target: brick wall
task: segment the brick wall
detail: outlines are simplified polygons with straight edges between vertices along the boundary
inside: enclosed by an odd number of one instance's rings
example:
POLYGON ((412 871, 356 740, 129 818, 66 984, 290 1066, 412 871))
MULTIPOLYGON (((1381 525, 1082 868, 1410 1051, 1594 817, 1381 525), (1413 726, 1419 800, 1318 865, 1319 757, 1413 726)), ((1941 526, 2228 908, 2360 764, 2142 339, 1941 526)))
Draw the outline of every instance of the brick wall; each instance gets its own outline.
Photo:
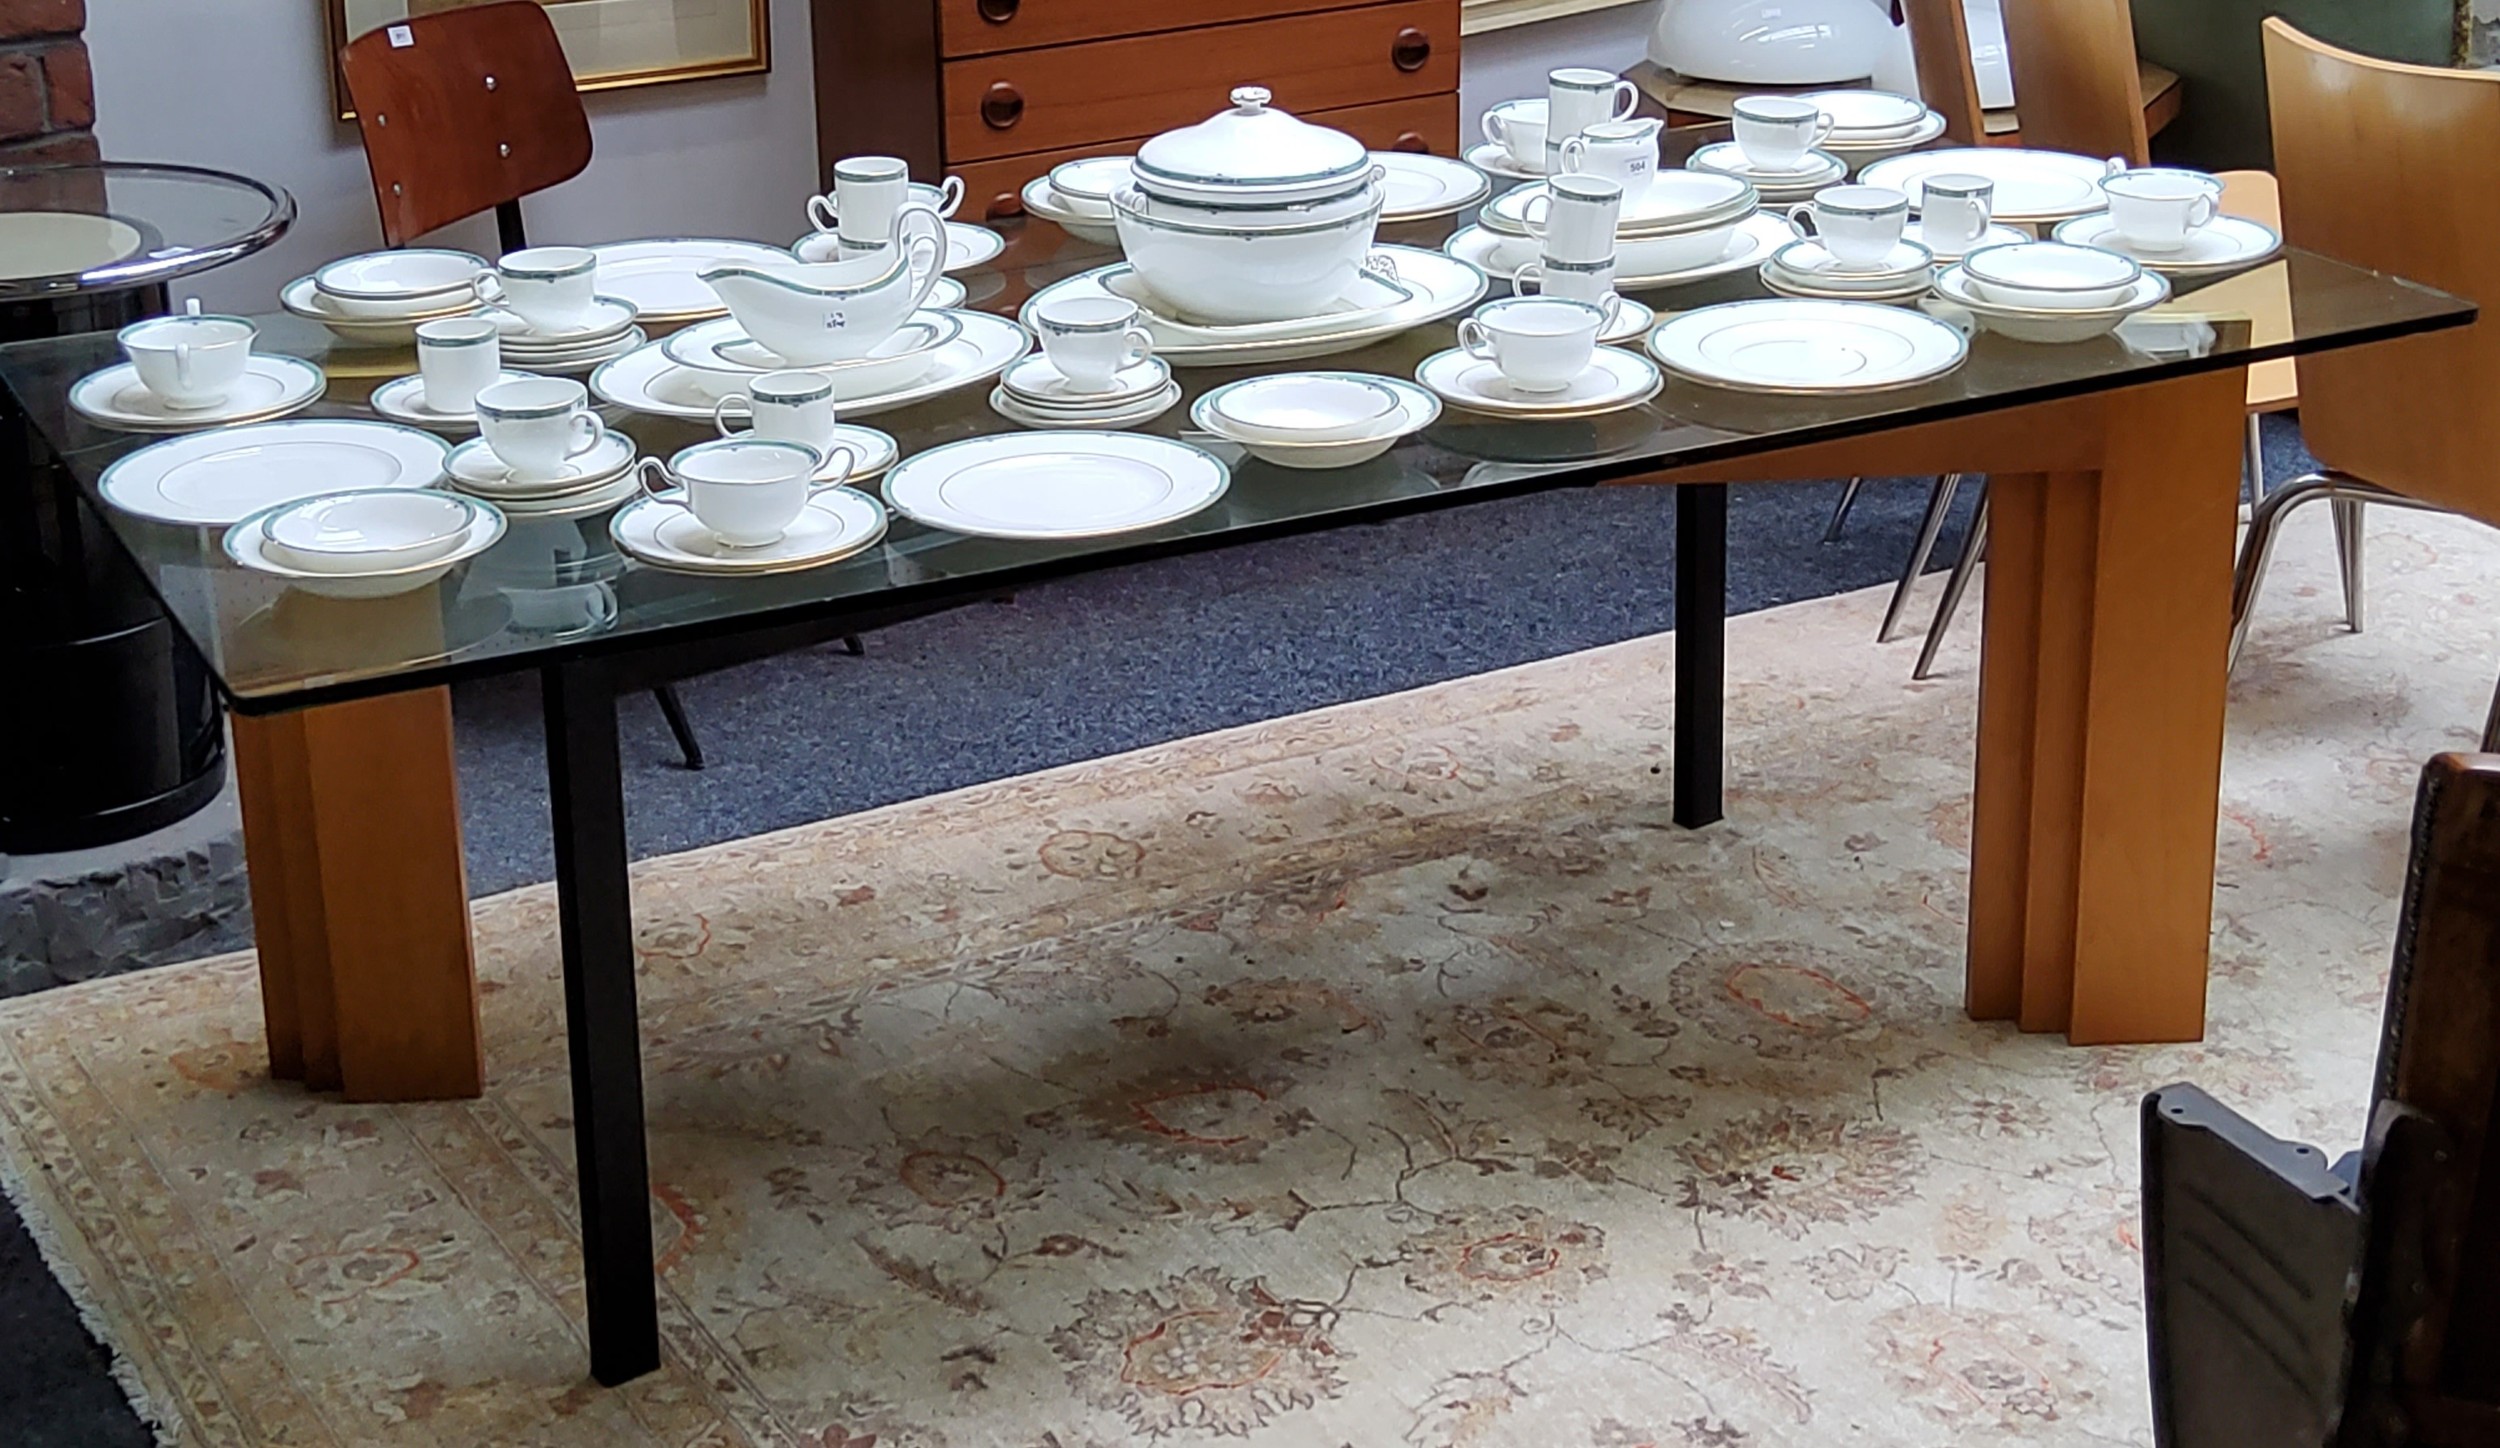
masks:
POLYGON ((91 131, 94 107, 92 81, 84 42, 85 0, 0 0, 0 165, 94 159, 97 149, 91 131))

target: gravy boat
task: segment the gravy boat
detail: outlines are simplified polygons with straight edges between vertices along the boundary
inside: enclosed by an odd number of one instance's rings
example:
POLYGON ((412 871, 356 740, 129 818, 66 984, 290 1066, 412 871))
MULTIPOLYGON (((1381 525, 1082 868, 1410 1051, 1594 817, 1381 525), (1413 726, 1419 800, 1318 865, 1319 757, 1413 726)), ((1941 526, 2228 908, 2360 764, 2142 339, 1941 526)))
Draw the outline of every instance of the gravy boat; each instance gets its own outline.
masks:
POLYGON ((872 255, 848 261, 764 264, 724 263, 701 272, 701 280, 712 286, 750 338, 795 365, 818 365, 864 358, 895 333, 932 293, 942 275, 947 246, 942 220, 928 207, 910 203, 896 212, 891 245, 872 255))

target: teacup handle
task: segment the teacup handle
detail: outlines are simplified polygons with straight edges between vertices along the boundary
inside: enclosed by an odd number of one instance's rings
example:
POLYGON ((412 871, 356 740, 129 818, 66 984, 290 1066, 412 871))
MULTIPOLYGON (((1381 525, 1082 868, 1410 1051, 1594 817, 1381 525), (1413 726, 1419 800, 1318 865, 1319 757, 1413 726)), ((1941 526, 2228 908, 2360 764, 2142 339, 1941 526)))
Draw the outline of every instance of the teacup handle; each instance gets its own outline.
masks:
POLYGON ((184 314, 188 316, 197 317, 202 315, 203 309, 201 300, 194 296, 186 299, 184 306, 184 314))
POLYGON ((2189 230, 2198 230, 2211 224, 2218 216, 2218 202, 2212 195, 2199 195, 2190 208, 2189 230))
POLYGON ((1611 120, 1621 120, 1630 117, 1639 105, 1639 91, 1631 81, 1619 79, 1612 85, 1611 120))
POLYGON ((2129 162, 2122 156, 2109 156, 2104 163, 2104 178, 2114 177, 2130 169, 2129 162))
POLYGON ((712 416, 717 432, 724 438, 736 436, 730 426, 729 411, 733 406, 744 409, 749 427, 753 426, 753 406, 751 398, 742 394, 731 394, 720 399, 715 405, 712 416))
POLYGON ((637 481, 644 495, 659 503, 682 504, 687 500, 684 488, 669 473, 665 462, 655 457, 645 457, 638 461, 635 469, 637 481), (666 486, 654 487, 652 480, 656 476, 666 486))
POLYGON ((1507 146, 1504 119, 1499 113, 1489 110, 1480 119, 1480 129, 1488 142, 1497 146, 1507 146))
POLYGON ((949 175, 939 184, 940 200, 937 210, 941 218, 950 218, 956 215, 961 206, 965 193, 965 183, 959 175, 949 175))
POLYGON ((1489 331, 1477 318, 1469 317, 1460 322, 1457 329, 1457 341, 1460 349, 1470 356, 1482 360, 1496 360, 1489 331))
POLYGON ((1531 261, 1518 268, 1511 279, 1514 294, 1521 296, 1541 295, 1544 279, 1544 267, 1542 261, 1531 261))
POLYGON ((1141 325, 1131 325, 1122 334, 1126 344, 1121 365, 1122 370, 1142 364, 1154 354, 1154 341, 1150 332, 1141 325))
POLYGON ((1835 129, 1835 118, 1830 112, 1818 112, 1815 131, 1812 139, 1809 143, 1809 149, 1822 146, 1835 129))
POLYGON ((1588 146, 1585 137, 1576 135, 1564 141, 1560 149, 1560 160, 1564 173, 1580 173, 1587 158, 1588 146))
POLYGON ((832 449, 819 464, 817 481, 810 486, 809 493, 811 498, 846 484, 856 469, 858 460, 856 451, 847 444, 832 449), (831 477, 823 476, 829 468, 831 477))
POLYGON ((193 365, 193 348, 191 343, 177 342, 173 347, 176 377, 180 383, 187 385, 192 381, 193 365))
POLYGON ((893 243, 908 267, 919 268, 920 246, 924 244, 931 249, 926 271, 918 275, 910 308, 915 311, 924 307, 943 275, 948 247, 944 224, 935 211, 922 204, 911 204, 898 210, 893 231, 893 243))
POLYGON ((579 440, 577 445, 570 446, 565 455, 568 460, 585 454, 598 446, 605 434, 605 424, 599 416, 585 409, 570 414, 567 425, 579 440))
POLYGON ((1545 233, 1546 219, 1550 212, 1552 201, 1551 192, 1541 191, 1528 199, 1521 207, 1521 221, 1530 234, 1542 238, 1545 233))
POLYGON ((810 195, 806 204, 806 213, 813 227, 819 232, 831 232, 836 230, 838 225, 838 207, 835 198, 830 195, 810 195))
POLYGON ((1789 210, 1788 217, 1793 229, 1801 236, 1809 238, 1819 237, 1819 233, 1810 204, 1800 203, 1789 210))
POLYGON ((499 275, 491 271, 481 271, 474 280, 474 289, 479 300, 486 305, 498 307, 505 306, 508 300, 499 275))

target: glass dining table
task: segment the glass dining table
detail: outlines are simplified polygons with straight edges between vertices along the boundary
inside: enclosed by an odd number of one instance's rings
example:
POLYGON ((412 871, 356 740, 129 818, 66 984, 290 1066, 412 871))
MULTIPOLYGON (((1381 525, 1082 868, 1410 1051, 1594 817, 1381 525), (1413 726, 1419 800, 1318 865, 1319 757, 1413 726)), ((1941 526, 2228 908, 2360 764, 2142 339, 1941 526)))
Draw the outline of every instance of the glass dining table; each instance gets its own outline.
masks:
MULTIPOLYGON (((2195 282, 2112 337, 2054 346, 1978 334, 1960 368, 1926 385, 1864 395, 1760 396, 1672 378, 1648 403, 1602 417, 1526 422, 1452 410, 1375 461, 1335 471, 1288 471, 1222 449, 1231 484, 1210 508, 1147 532, 1030 543, 958 536, 896 517, 878 545, 831 566, 763 577, 668 573, 619 554, 600 516, 514 520, 499 544, 436 584, 387 600, 317 598, 228 563, 216 529, 165 526, 113 510, 95 490, 104 468, 149 441, 89 425, 64 403, 71 383, 116 359, 111 336, 68 337, 0 348, 0 377, 209 665, 245 736, 264 752, 262 816, 309 811, 319 826, 248 835, 271 1013, 273 1070, 364 1097, 459 1092, 478 1066, 464 914, 435 934, 417 917, 460 910, 457 819, 449 803, 448 709, 438 702, 381 714, 463 679, 533 671, 543 684, 593 1376, 620 1383, 659 1364, 617 701, 637 690, 1069 576, 1545 491, 1646 482, 1678 486, 1674 810, 1687 827, 1718 821, 1726 489, 1729 483, 1972 470, 1993 475, 1974 820, 1968 1011, 2085 1041, 2192 1039, 2202 1028, 2245 368, 2260 360, 2384 342, 2471 322, 2470 303, 2291 248, 2265 263, 2291 297, 2289 332, 2259 336, 2243 310, 2200 308, 2195 282), (356 1079, 355 1051, 449 1057, 448 1075, 356 1079), (364 946, 388 961, 388 988, 350 980, 364 946), (282 998, 327 967, 297 1019, 282 998), (358 1039, 357 1013, 391 1017, 358 1039)), ((971 306, 1009 314, 1038 288, 1117 258, 1042 221, 1008 221, 1006 253, 964 274, 971 306)), ((261 347, 321 361, 331 386, 310 416, 367 417, 373 386, 414 369, 409 354, 336 348, 319 329, 283 316, 264 320, 261 347)), ((1316 363, 1179 371, 1187 398, 1141 430, 1175 438, 1189 431, 1187 400, 1238 377, 1309 366, 1407 376, 1454 337, 1446 320, 1316 363)), ((989 407, 987 383, 862 420, 894 434, 906 458, 944 443, 1017 429, 989 407)), ((1665 317, 1765 291, 1749 273, 1642 297, 1665 317)), ((608 411, 612 422, 657 456, 711 434, 708 425, 608 411)), ((1383 243, 1435 248, 1469 216, 1386 227, 1383 243)))

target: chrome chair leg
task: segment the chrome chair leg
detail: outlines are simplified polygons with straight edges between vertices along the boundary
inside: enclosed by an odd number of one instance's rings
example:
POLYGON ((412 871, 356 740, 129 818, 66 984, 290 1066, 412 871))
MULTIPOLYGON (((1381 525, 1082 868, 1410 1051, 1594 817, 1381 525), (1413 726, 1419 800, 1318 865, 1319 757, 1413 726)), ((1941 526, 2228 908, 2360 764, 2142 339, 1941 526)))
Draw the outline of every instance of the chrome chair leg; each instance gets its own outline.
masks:
POLYGON ((1939 603, 1938 609, 1913 671, 1913 679, 1923 681, 1930 677, 1937 654, 1979 562, 1984 555, 1988 530, 1988 499, 1983 480, 1973 517, 1939 603))
MULTIPOLYGON (((2256 600, 2282 523, 2292 511, 2309 502, 2324 499, 2340 504, 2392 506, 2432 512, 2449 511, 2436 505, 2391 492, 2350 475, 2331 471, 2304 476, 2268 493, 2255 510, 2235 568, 2232 629, 2229 658, 2234 664, 2245 640, 2256 600)), ((2344 548, 2346 535, 2357 537, 2359 528, 2348 523, 2338 529, 2339 556, 2347 581, 2348 622, 2358 613, 2359 547, 2344 548)))
POLYGON ((1915 545, 1890 600, 1878 634, 1878 643, 1889 642, 1895 636, 1913 590, 1925 571, 1959 486, 1966 475, 1956 473, 1939 476, 1931 489, 1931 494, 1915 545))
POLYGON ((1865 481, 1862 476, 1853 476, 1847 480, 1828 523, 1822 542, 1827 544, 1836 542, 1841 538, 1849 515, 1865 481))
POLYGON ((2364 630, 2364 505, 2360 500, 2338 496, 2330 502, 2348 627, 2355 634, 2364 630))
POLYGON ((2246 420, 2243 466, 2243 486, 2246 504, 2252 509, 2264 497, 2265 485, 2262 427, 2262 413, 2249 413, 2246 420))

